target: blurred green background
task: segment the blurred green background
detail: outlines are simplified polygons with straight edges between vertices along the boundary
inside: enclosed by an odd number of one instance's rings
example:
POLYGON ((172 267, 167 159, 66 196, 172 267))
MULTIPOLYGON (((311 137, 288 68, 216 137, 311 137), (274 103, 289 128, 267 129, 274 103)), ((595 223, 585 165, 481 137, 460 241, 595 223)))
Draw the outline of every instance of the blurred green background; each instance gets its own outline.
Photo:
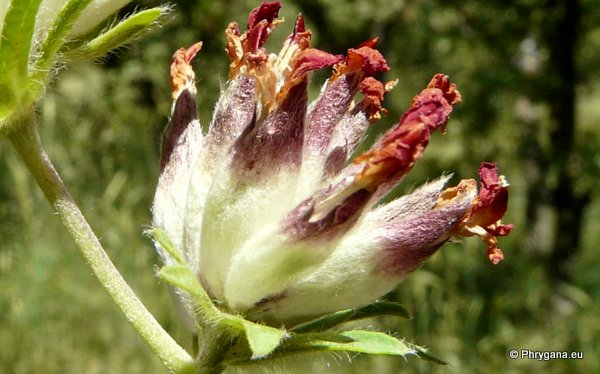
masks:
MULTIPOLYGON (((600 252, 597 247, 600 228, 600 127, 600 3, 594 0, 449 1, 445 0, 365 1, 314 0, 310 1, 285 1, 281 14, 285 19, 268 44, 273 52, 290 31, 296 14, 301 10, 314 34, 313 46, 340 54, 370 37, 380 36, 380 48, 393 69, 382 79, 399 79, 398 87, 384 101, 391 114, 372 128, 368 141, 395 122, 412 99, 437 71, 449 74, 463 94, 463 102, 453 113, 446 136, 435 134, 426 153, 400 188, 405 191, 447 171, 455 172, 455 179, 475 177, 480 160, 496 161, 511 183, 510 209, 505 221, 517 224, 510 238, 500 239, 506 260, 494 268, 486 259, 484 245, 474 238, 448 245, 400 285, 389 297, 402 302, 415 316, 409 321, 387 318, 364 322, 429 347, 451 365, 439 367, 414 358, 325 356, 321 360, 309 355, 297 372, 420 372, 458 373, 501 372, 600 373, 600 252), (509 349, 544 351, 582 351, 585 359, 542 361, 507 358, 509 349)), ((42 139, 56 166, 118 268, 156 317, 188 349, 192 341, 179 323, 165 286, 153 275, 158 259, 142 232, 150 222, 149 210, 157 176, 160 138, 170 110, 168 68, 173 51, 201 39, 205 45, 196 62, 201 121, 207 125, 221 85, 227 77, 224 30, 228 22, 235 19, 244 27, 247 14, 259 1, 177 1, 169 23, 142 40, 97 64, 75 64, 59 71, 39 110, 42 139)), ((119 313, 83 263, 72 242, 7 141, 0 138, 0 373, 159 373, 167 371, 119 313)), ((119 18, 140 7, 155 5, 158 1, 139 1, 120 11, 119 18)), ((313 98, 329 72, 313 74, 313 98)))

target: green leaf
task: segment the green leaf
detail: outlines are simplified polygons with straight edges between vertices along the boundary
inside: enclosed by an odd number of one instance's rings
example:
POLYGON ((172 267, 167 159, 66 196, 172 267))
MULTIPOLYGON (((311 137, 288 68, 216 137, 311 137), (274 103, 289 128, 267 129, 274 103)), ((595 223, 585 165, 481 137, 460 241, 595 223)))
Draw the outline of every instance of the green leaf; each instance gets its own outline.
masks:
POLYGON ((290 331, 292 332, 301 333, 313 331, 323 331, 339 324, 355 320, 377 316, 388 315, 398 316, 402 318, 410 319, 411 317, 408 311, 400 304, 392 302, 378 302, 362 307, 344 310, 332 313, 293 327, 290 331))
POLYGON ((176 262, 180 264, 184 264, 183 255, 170 239, 167 233, 163 229, 159 228, 152 228, 146 232, 173 258, 176 262))
POLYGON ((329 341, 319 341, 313 342, 314 346, 327 350, 344 351, 348 351, 372 354, 399 355, 405 355, 418 353, 410 345, 398 339, 384 333, 371 331, 359 330, 353 330, 340 333, 339 335, 352 339, 352 342, 345 343, 341 343, 329 341))
POLYGON ((193 274, 190 269, 183 265, 179 264, 171 264, 163 267, 158 273, 161 279, 180 289, 184 290, 190 294, 194 303, 198 306, 206 319, 213 320, 218 320, 222 318, 221 313, 214 305, 206 292, 198 280, 193 274))
POLYGON ((36 70, 43 74, 49 68, 52 63, 52 59, 61 46, 65 43, 66 37, 72 28, 81 13, 92 0, 70 0, 58 13, 40 48, 38 59, 36 61, 36 70))
POLYGON ((233 328, 239 332, 244 332, 252 352, 252 359, 256 359, 261 358, 267 355, 277 348, 285 335, 285 331, 248 321, 241 317, 221 312, 212 302, 210 298, 190 269, 181 264, 171 264, 163 267, 159 272, 159 276, 165 281, 176 287, 188 292, 202 312, 202 318, 207 322, 228 327, 233 328))
POLYGON ((29 57, 35 25, 36 16, 41 0, 13 0, 10 4, 4 19, 4 24, 0 41, 0 71, 2 71, 2 77, 11 74, 17 79, 21 79, 27 76, 29 57))
POLYGON ((387 334, 381 332, 360 330, 343 331, 338 334, 340 338, 345 338, 350 340, 345 342, 338 339, 334 340, 328 338, 324 339, 318 334, 314 337, 317 339, 311 339, 298 346, 294 347, 294 351, 309 351, 313 350, 332 351, 344 351, 374 354, 393 355, 403 356, 409 354, 415 354, 418 352, 408 344, 387 334))
POLYGON ((221 313, 221 319, 218 323, 222 325, 230 327, 236 330, 244 332, 248 343, 252 353, 252 360, 264 358, 278 347, 283 339, 286 335, 285 331, 275 328, 252 322, 247 320, 242 317, 237 316, 226 313, 221 313))
POLYGON ((280 343, 285 336, 285 331, 271 327, 251 322, 241 318, 239 318, 242 322, 246 337, 253 354, 252 355, 252 360, 263 358, 275 350, 280 344, 280 343))
POLYGON ((109 52, 122 46, 133 42, 133 41, 151 30, 151 26, 156 24, 156 22, 160 17, 165 15, 170 11, 169 7, 164 6, 162 7, 157 7, 145 10, 135 14, 120 22, 115 26, 91 40, 76 48, 65 52, 65 57, 69 59, 76 59, 93 60, 101 57, 109 52))
MULTIPOLYGON (((404 356, 411 354, 415 355, 424 360, 439 364, 447 364, 432 354, 426 349, 381 332, 361 330, 352 330, 343 332, 323 331, 289 335, 266 359, 274 359, 300 353, 331 351, 342 351, 369 354, 397 355, 404 356)), ((248 360, 247 356, 241 355, 233 350, 226 359, 231 365, 243 365, 252 364, 253 360, 248 360)))
POLYGON ((413 354, 424 360, 438 364, 447 365, 444 361, 434 355, 427 349, 394 337, 384 333, 380 332, 361 330, 352 330, 339 333, 342 336, 354 340, 348 343, 329 340, 325 340, 311 342, 310 344, 319 349, 344 351, 348 351, 371 354, 398 355, 404 356, 409 354, 413 354))
MULTIPOLYGON (((182 264, 171 264, 163 267, 159 272, 159 276, 165 281, 176 287, 189 293, 194 301, 202 312, 201 318, 215 325, 220 325, 226 328, 232 328, 238 332, 244 332, 249 346, 252 352, 252 360, 263 358, 269 354, 279 346, 282 340, 286 335, 285 331, 249 321, 239 316, 234 315, 222 312, 213 304, 210 298, 190 269, 182 264)), ((172 251, 177 255, 178 253, 164 231, 159 229, 153 229, 150 234, 168 251, 172 251)))
POLYGON ((36 16, 41 0, 13 0, 10 4, 4 19, 4 23, 2 33, 0 37, 0 93, 0 120, 8 117, 17 106, 23 91, 28 89, 29 83, 27 77, 30 52, 35 26, 35 22, 36 16))

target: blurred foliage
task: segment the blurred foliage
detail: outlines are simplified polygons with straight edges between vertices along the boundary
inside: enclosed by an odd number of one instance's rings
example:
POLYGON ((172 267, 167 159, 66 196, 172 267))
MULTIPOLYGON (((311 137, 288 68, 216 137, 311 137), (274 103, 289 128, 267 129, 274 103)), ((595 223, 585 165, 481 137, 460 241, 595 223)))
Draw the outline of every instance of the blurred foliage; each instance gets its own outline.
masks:
MULTIPOLYGON (((511 183, 510 211, 505 220, 517 224, 513 234, 500 242, 507 259, 495 268, 486 261, 483 245, 474 238, 446 246, 421 269, 409 276, 390 297, 403 303, 415 316, 409 321, 386 318, 364 322, 427 346, 450 363, 451 367, 439 367, 413 359, 330 356, 319 359, 309 355, 297 372, 332 372, 483 372, 494 368, 503 372, 600 372, 600 281, 597 231, 600 226, 600 205, 597 192, 600 173, 600 83, 600 4, 593 0, 582 0, 577 49, 576 171, 578 176, 574 188, 592 196, 584 211, 580 246, 573 261, 570 281, 557 284, 550 278, 547 259, 555 231, 556 213, 550 204, 541 205, 535 223, 526 215, 530 197, 527 189, 539 179, 530 166, 530 153, 551 151, 549 132, 553 125, 550 110, 543 96, 550 84, 544 70, 550 55, 544 36, 552 25, 548 9, 554 3, 540 0, 501 2, 410 0, 392 2, 315 0, 286 2, 281 14, 287 21, 268 44, 273 51, 287 35, 296 14, 302 9, 318 48, 340 53, 372 36, 380 35, 380 46, 393 70, 384 79, 399 79, 399 86, 385 99, 390 115, 372 128, 368 141, 391 124, 436 71, 450 74, 465 99, 453 115, 446 136, 434 135, 426 154, 400 188, 402 192, 450 170, 457 179, 474 177, 480 160, 495 160, 511 183), (584 360, 540 361, 508 358, 509 349, 583 351, 584 360), (527 146, 532 138, 540 149, 527 146)), ((39 111, 42 135, 49 154, 117 266, 156 317, 187 349, 191 340, 178 321, 166 288, 153 274, 158 260, 142 231, 150 221, 149 209, 158 172, 158 148, 170 107, 168 72, 171 55, 178 48, 202 39, 205 43, 196 63, 201 121, 206 125, 228 69, 223 31, 231 19, 244 24, 247 12, 258 3, 254 0, 196 1, 177 1, 171 22, 147 38, 97 64, 76 64, 59 72, 39 111)), ((71 241, 5 139, 1 139, 0 150, 0 372, 15 373, 59 372, 118 373, 165 372, 164 368, 117 311, 82 262, 71 241)), ((313 75, 313 97, 327 74, 320 72, 313 75)), ((136 8, 134 4, 121 12, 120 17, 136 8)), ((551 179, 552 170, 537 170, 551 179)), ((155 5, 160 1, 144 1, 141 6, 155 5)))

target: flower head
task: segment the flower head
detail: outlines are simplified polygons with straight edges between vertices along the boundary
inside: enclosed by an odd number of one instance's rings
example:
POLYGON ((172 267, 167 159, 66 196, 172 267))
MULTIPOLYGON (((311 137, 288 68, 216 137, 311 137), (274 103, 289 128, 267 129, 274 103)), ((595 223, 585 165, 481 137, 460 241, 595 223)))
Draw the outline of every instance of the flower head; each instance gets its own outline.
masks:
MULTIPOLYGON (((200 48, 200 44, 175 52, 171 69, 174 102, 171 121, 163 140, 160 177, 153 207, 153 225, 165 229, 175 245, 183 251, 185 261, 211 297, 227 310, 275 324, 298 321, 337 310, 367 304, 387 293, 451 238, 477 235, 487 243, 490 260, 495 264, 503 258, 496 237, 507 235, 513 226, 500 223, 508 203, 507 184, 493 163, 483 163, 479 172, 480 190, 475 180, 462 180, 457 186, 444 189, 449 175, 421 187, 409 194, 385 204, 376 205, 407 174, 422 154, 435 130, 444 131, 450 114, 462 98, 455 85, 444 74, 436 74, 423 91, 416 96, 401 119, 368 150, 354 158, 353 154, 368 127, 387 113, 381 102, 396 82, 381 82, 377 77, 390 69, 385 59, 376 47, 376 38, 348 50, 346 56, 333 55, 311 47, 311 34, 300 15, 279 54, 269 54, 263 46, 269 35, 282 21, 277 18, 280 2, 265 2, 251 12, 243 32, 236 22, 226 27, 227 54, 231 61, 228 82, 219 99, 207 134, 203 134, 196 112, 194 72, 189 64, 200 48), (309 71, 333 66, 332 73, 317 98, 309 104, 307 91, 309 71)), ((174 261, 157 243, 158 250, 166 263, 174 261)))

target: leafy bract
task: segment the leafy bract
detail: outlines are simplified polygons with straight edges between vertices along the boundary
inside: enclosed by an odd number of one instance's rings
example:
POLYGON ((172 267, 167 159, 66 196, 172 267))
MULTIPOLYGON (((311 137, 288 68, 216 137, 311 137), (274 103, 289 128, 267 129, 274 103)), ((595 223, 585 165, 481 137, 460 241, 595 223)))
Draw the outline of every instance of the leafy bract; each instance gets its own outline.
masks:
POLYGON ((95 60, 105 55, 109 52, 124 45, 129 44, 152 29, 151 26, 155 25, 158 19, 170 11, 169 7, 164 6, 149 9, 136 13, 104 32, 74 49, 65 52, 65 58, 71 59, 95 60))
POLYGON ((299 325, 294 326, 290 331, 298 333, 314 331, 324 331, 342 323, 348 322, 359 319, 385 315, 392 315, 407 319, 411 318, 410 314, 403 306, 398 303, 384 301, 371 304, 361 307, 344 310, 331 313, 299 325))
POLYGON ((280 343, 286 334, 283 330, 259 324, 231 314, 222 312, 213 304, 210 298, 197 279, 188 268, 180 264, 172 264, 164 267, 159 271, 159 276, 172 285, 189 293, 198 307, 200 314, 200 318, 210 322, 215 325, 220 325, 236 330, 234 336, 243 332, 252 351, 252 359, 257 359, 265 357, 278 347, 280 343))
POLYGON ((0 120, 9 116, 18 105, 20 100, 21 87, 28 85, 28 67, 37 11, 42 0, 13 0, 10 4, 4 19, 3 29, 0 38, 0 93, 0 120))

